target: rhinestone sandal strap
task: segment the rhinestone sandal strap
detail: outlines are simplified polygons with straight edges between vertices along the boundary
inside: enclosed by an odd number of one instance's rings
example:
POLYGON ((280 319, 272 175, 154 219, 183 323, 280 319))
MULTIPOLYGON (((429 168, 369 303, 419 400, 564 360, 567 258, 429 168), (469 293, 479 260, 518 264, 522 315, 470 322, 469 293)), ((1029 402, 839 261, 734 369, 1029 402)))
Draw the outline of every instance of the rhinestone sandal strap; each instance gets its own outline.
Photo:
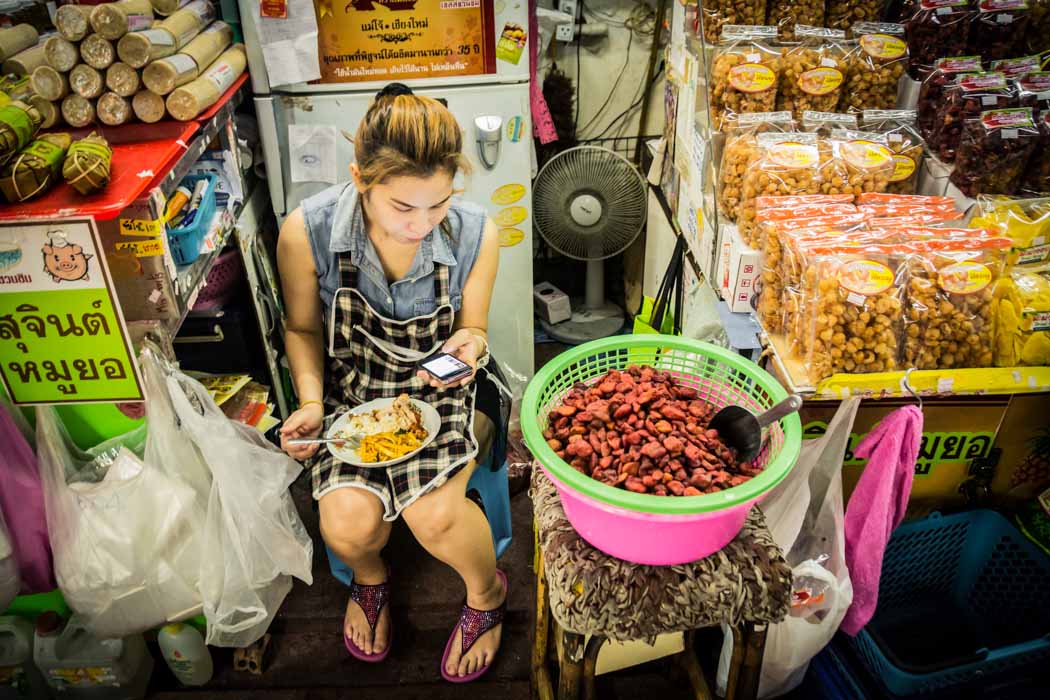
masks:
POLYGON ((387 604, 389 596, 389 582, 372 585, 354 583, 350 585, 350 596, 362 609, 373 633, 374 634, 379 615, 383 607, 387 604))
POLYGON ((478 610, 467 605, 463 606, 459 622, 461 632, 462 654, 465 655, 477 640, 481 636, 503 622, 506 605, 506 601, 497 608, 485 611, 478 610))

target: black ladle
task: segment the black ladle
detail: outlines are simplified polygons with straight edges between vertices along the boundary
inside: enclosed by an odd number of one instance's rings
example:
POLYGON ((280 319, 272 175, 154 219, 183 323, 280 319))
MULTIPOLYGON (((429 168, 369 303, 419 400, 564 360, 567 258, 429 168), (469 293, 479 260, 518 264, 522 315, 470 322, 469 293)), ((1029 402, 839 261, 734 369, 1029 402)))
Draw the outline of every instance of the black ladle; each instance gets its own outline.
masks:
POLYGON ((733 405, 727 406, 718 411, 712 419, 708 427, 717 431, 721 440, 728 446, 736 450, 738 462, 751 461, 757 456, 761 449, 763 428, 786 416, 798 411, 804 402, 799 395, 793 394, 758 416, 741 406, 733 405))

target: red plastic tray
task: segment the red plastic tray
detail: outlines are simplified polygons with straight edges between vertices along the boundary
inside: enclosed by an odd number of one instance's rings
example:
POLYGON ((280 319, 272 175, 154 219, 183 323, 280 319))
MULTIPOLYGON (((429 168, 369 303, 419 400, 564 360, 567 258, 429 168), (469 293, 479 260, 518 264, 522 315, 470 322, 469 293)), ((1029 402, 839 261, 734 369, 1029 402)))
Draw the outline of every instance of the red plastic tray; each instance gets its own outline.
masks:
POLYGON ((72 216, 92 216, 98 220, 107 220, 115 217, 143 193, 159 174, 166 173, 183 153, 200 126, 197 121, 185 122, 166 121, 153 124, 135 123, 109 128, 90 128, 67 130, 75 140, 96 130, 108 140, 113 150, 113 156, 110 182, 106 189, 96 195, 84 197, 63 182, 57 185, 45 196, 25 203, 0 205, 0 221, 61 218, 72 216))

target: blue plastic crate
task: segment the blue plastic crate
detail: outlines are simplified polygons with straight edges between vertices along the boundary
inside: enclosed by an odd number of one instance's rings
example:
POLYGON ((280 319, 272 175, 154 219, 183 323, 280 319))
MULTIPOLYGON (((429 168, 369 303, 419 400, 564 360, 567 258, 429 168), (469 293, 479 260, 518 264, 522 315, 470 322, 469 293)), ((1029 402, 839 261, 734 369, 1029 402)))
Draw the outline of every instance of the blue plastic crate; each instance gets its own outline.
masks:
POLYGON ((186 265, 194 262, 199 255, 202 243, 207 234, 215 213, 216 203, 216 191, 218 183, 217 177, 212 174, 202 174, 198 175, 187 175, 182 181, 192 192, 198 181, 208 180, 198 211, 191 225, 169 229, 167 235, 173 258, 178 265, 186 265))
POLYGON ((852 642, 868 669, 891 694, 903 696, 931 693, 973 684, 990 676, 1050 661, 1050 558, 1030 543, 1002 516, 991 510, 978 510, 950 516, 935 513, 925 519, 903 524, 893 534, 883 562, 878 607, 872 620, 852 642))

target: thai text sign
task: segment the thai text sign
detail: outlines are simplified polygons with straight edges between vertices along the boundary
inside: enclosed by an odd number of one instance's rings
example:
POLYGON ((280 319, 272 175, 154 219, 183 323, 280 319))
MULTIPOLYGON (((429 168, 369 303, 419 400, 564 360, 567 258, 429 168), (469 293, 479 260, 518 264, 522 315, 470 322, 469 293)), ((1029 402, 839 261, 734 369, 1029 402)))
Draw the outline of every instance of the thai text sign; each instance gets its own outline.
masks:
POLYGON ((0 225, 0 375, 13 402, 23 404, 142 401, 142 391, 122 315, 112 287, 93 219, 79 219, 35 224, 0 225))

